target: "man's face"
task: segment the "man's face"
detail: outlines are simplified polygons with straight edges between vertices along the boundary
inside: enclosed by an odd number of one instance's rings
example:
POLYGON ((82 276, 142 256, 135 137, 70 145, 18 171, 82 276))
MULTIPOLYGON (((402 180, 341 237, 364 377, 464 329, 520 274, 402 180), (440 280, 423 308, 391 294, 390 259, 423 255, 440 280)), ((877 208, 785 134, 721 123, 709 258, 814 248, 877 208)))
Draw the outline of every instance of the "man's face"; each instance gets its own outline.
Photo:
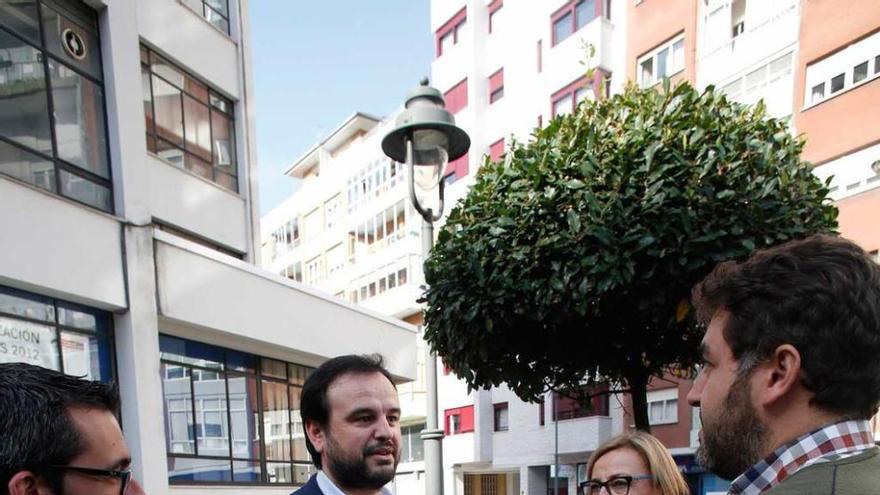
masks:
MULTIPOLYGON (((109 410, 81 407, 73 407, 67 410, 71 420, 80 433, 83 450, 67 464, 71 466, 105 470, 126 470, 130 468, 131 456, 115 416, 109 410)), ((63 495, 120 495, 121 480, 114 477, 103 477, 90 475, 68 470, 64 472, 63 483, 63 495)), ((133 477, 129 481, 125 495, 144 495, 143 489, 133 477)))
POLYGON ((723 336, 723 331, 729 318, 729 312, 720 311, 712 318, 702 343, 703 367, 688 396, 688 401, 691 405, 701 407, 701 417, 700 446, 697 451, 697 458, 704 468, 726 479, 732 479, 741 474, 762 458, 765 429, 753 404, 750 372, 743 375, 737 373, 739 362, 734 359, 732 351, 723 336))
POLYGON ((323 469, 340 488, 357 489, 379 489, 393 479, 400 456, 401 433, 399 424, 400 408, 396 389, 386 377, 379 373, 349 373, 340 376, 328 387, 327 396, 330 414, 327 426, 314 438, 310 437, 314 446, 321 452, 323 469))

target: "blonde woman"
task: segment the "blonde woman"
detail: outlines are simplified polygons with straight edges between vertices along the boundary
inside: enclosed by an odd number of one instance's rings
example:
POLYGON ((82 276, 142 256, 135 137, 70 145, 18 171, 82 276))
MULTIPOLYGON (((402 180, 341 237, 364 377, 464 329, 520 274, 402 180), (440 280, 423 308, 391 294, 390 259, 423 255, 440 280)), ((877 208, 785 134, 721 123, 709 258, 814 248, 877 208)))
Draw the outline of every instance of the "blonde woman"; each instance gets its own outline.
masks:
POLYGON ((668 451, 656 438, 646 433, 637 431, 619 435, 603 443, 591 456, 587 468, 587 480, 580 486, 582 495, 689 495, 689 488, 668 451))

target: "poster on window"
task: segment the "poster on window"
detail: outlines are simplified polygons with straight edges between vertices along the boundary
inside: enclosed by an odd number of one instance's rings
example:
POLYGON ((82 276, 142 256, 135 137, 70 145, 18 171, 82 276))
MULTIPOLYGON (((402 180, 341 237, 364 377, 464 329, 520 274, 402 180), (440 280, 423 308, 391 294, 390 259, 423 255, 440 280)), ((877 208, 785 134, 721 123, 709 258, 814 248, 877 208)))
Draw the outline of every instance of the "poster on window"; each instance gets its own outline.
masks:
POLYGON ((91 365, 90 337, 86 335, 82 335, 68 332, 62 332, 61 337, 61 345, 64 363, 64 372, 69 375, 86 378, 93 381, 99 377, 92 377, 91 365))
POLYGON ((22 362, 56 370, 59 369, 57 346, 57 333, 53 327, 46 325, 4 317, 0 317, 0 362, 22 362))

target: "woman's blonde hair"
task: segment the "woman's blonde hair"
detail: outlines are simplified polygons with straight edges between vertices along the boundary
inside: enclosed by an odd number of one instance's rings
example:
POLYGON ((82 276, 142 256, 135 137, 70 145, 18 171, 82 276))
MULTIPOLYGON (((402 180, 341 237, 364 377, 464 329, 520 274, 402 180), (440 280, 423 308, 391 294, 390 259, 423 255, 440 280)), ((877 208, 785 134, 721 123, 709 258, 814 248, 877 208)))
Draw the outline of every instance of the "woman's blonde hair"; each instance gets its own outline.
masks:
POLYGON ((589 460, 587 470, 588 479, 592 478, 593 469, 596 461, 608 452, 621 448, 629 448, 636 451, 645 462, 654 478, 655 485, 659 487, 663 495, 688 495, 690 492, 687 484, 671 456, 663 444, 653 436, 647 433, 638 431, 619 434, 605 442, 594 451, 589 460))

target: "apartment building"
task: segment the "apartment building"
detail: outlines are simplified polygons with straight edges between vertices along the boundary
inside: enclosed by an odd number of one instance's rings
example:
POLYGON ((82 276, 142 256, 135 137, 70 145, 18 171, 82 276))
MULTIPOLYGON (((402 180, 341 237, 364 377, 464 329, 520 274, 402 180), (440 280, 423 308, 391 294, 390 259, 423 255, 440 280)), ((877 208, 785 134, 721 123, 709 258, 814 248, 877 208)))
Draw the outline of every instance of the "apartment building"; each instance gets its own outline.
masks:
POLYGON ((298 419, 299 390, 309 370, 338 353, 383 352, 393 374, 402 380, 415 378, 416 329, 403 322, 362 309, 258 268, 259 254, 247 0, 30 0, 0 3, 0 265, 0 362, 22 361, 117 384, 122 400, 120 417, 133 457, 133 472, 149 494, 209 494, 225 487, 243 493, 288 494, 312 472, 298 419))
MULTIPOLYGON (((314 287, 339 300, 416 325, 421 324, 421 306, 417 303, 423 283, 420 231, 421 219, 409 201, 406 167, 389 159, 381 151, 381 139, 393 128, 394 118, 384 119, 356 112, 289 167, 285 174, 303 181, 298 191, 262 218, 262 253, 264 267, 291 280, 297 286, 314 287)), ((402 411, 403 451, 392 490, 399 494, 424 493, 424 457, 420 432, 425 426, 424 342, 420 337, 406 358, 419 361, 415 382, 398 385, 402 411)))

